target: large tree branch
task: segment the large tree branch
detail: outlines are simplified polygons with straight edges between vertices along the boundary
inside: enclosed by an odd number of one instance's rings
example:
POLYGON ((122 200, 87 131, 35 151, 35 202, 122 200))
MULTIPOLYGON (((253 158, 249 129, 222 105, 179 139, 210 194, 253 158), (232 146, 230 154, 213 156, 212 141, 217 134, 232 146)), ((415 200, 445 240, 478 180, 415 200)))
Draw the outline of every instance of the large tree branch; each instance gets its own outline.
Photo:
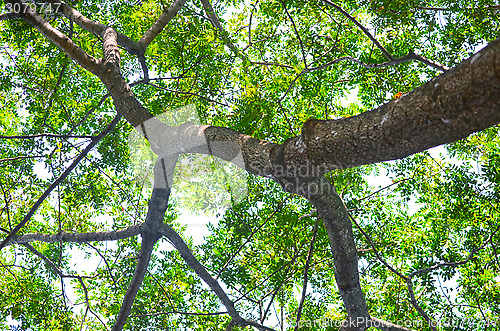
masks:
MULTIPOLYGON (((56 0, 45 0, 47 3, 58 6, 59 11, 61 11, 65 17, 76 23, 81 28, 94 34, 99 37, 103 38, 105 32, 108 27, 104 24, 94 21, 88 18, 83 15, 77 10, 70 6, 66 3, 62 1, 56 0)), ((139 42, 135 41, 122 33, 117 32, 117 40, 118 44, 127 50, 130 54, 135 55, 143 54, 145 49, 143 47, 139 42)))
POLYGON ((496 39, 482 50, 457 66, 413 91, 374 110, 352 117, 335 120, 311 120, 305 123, 301 136, 290 139, 277 149, 289 157, 284 163, 292 162, 290 155, 297 154, 302 155, 317 167, 322 167, 326 170, 352 167, 384 161, 402 158, 438 145, 455 141, 466 137, 472 133, 483 130, 500 122, 500 95, 498 91, 500 87, 500 39, 496 39))
MULTIPOLYGON (((400 98, 387 103, 377 109, 339 120, 310 120, 305 123, 301 135, 289 139, 280 145, 256 139, 228 128, 192 125, 188 122, 181 128, 173 128, 154 120, 145 122, 153 116, 135 101, 138 106, 134 108, 130 106, 135 99, 130 92, 131 102, 124 104, 123 110, 131 123, 137 127, 145 125, 153 149, 159 153, 168 148, 171 152, 194 152, 214 155, 231 162, 240 152, 244 161, 241 167, 254 174, 271 178, 293 178, 297 176, 314 177, 333 169, 353 167, 401 158, 446 143, 455 141, 500 122, 500 95, 498 91, 500 84, 500 68, 498 57, 500 50, 500 40, 495 40, 484 49, 456 67, 400 98), (197 140, 204 136, 206 144, 186 148, 186 142, 197 140)), ((122 102, 123 98, 116 97, 117 102, 122 102)))
POLYGON ((138 42, 142 45, 143 49, 146 49, 151 42, 176 15, 187 0, 176 0, 170 7, 163 12, 157 20, 145 33, 138 42))
POLYGON ((353 330, 365 330, 366 321, 371 320, 363 293, 360 286, 358 267, 357 251, 352 230, 352 226, 349 215, 335 189, 331 183, 323 176, 313 181, 295 184, 295 192, 307 198, 317 210, 318 216, 322 219, 329 238, 330 246, 334 258, 335 272, 335 279, 341 296, 348 315, 349 324, 354 326, 353 330))
POLYGON ((35 28, 58 47, 72 59, 84 68, 96 75, 99 75, 101 68, 98 61, 79 47, 68 37, 50 25, 42 16, 37 13, 27 4, 23 0, 15 2, 20 4, 21 8, 23 8, 22 13, 19 14, 26 22, 35 28))
POLYGON ((111 330, 114 331, 118 331, 122 330, 126 322, 132 308, 133 303, 146 273, 154 246, 154 245, 161 236, 154 234, 148 233, 142 235, 142 242, 137 265, 133 276, 123 300, 119 313, 111 330))

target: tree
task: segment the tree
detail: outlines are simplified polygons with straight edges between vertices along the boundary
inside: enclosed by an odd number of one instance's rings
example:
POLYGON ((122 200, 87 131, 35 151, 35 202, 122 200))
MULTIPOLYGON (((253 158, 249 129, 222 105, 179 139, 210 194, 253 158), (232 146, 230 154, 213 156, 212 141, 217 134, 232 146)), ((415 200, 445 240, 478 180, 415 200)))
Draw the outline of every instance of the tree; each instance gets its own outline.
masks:
MULTIPOLYGON (((448 330, 469 329, 473 320, 488 329, 500 315, 497 246, 499 241, 500 147, 497 125, 500 121, 498 7, 495 2, 439 1, 422 7, 421 2, 353 1, 338 3, 327 1, 190 2, 177 0, 167 6, 164 2, 61 1, 31 2, 6 0, 0 35, 4 44, 0 90, 2 106, 2 176, 0 182, 4 200, 0 221, 4 237, 0 246, 2 267, 1 316, 19 321, 22 329, 219 329, 234 330, 252 326, 262 331, 276 328, 317 329, 316 320, 328 321, 327 329, 364 330, 372 326, 382 330, 433 329, 448 330), (210 155, 242 167, 249 173, 247 197, 232 206, 211 228, 212 234, 202 246, 191 246, 182 225, 176 222, 175 201, 169 201, 176 163, 186 152, 210 155), (154 186, 150 189, 135 181, 127 140, 133 129, 145 136, 158 159, 154 167, 154 186), (203 125, 187 122, 176 127, 158 120, 157 115, 187 104, 195 104, 203 125), (103 263, 89 275, 73 273, 69 258, 76 249, 91 249, 103 263), (394 182, 375 191, 367 183, 366 175, 384 173, 394 182), (80 310, 67 303, 65 288, 70 278, 84 308, 80 310), (462 163, 436 159, 426 149, 446 143, 449 155, 462 163), (343 107, 339 101, 354 90, 361 101, 343 107), (176 251, 158 250, 158 242, 172 243, 176 251), (472 56, 475 46, 490 43, 472 56), (477 163, 478 171, 470 166, 471 159, 477 163), (110 249, 104 242, 117 241, 110 249), (453 322, 469 322, 465 327, 453 322)), ((207 176, 188 186, 194 197, 185 197, 191 210, 200 206, 195 194, 208 189, 207 176)))

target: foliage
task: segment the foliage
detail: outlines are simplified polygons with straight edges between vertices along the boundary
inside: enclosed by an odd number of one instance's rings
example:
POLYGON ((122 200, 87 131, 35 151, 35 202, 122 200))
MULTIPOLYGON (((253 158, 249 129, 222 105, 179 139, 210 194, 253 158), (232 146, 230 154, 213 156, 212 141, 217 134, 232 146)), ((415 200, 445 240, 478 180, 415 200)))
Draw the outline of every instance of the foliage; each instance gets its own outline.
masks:
MULTIPOLYGON (((246 58, 236 57, 207 18, 199 1, 188 2, 147 50, 146 59, 152 78, 164 78, 133 86, 133 93, 156 115, 189 104, 196 105, 201 123, 228 127, 278 144, 300 133, 303 123, 310 118, 331 119, 355 115, 373 108, 424 83, 440 73, 418 61, 370 70, 348 60, 303 74, 304 61, 315 68, 343 56, 352 56, 370 65, 388 61, 363 32, 339 12, 320 1, 223 1, 214 2, 215 10, 234 45, 245 50, 246 58)), ((494 127, 442 148, 442 155, 426 152, 393 162, 331 172, 327 175, 341 193, 349 210, 386 262, 406 274, 441 263, 466 260, 472 250, 476 253, 467 263, 417 275, 414 279, 415 294, 424 310, 437 320, 500 322, 500 264, 498 255, 500 207, 500 152, 499 127, 494 127)), ((0 135, 5 136, 34 135, 44 133, 81 136, 77 138, 51 137, 0 139, 0 228, 6 233, 20 222, 33 203, 66 168, 92 137, 98 134, 114 117, 114 108, 99 80, 74 63, 38 32, 21 20, 0 21, 0 135)), ((206 188, 212 185, 202 173, 200 181, 181 184, 187 193, 169 207, 167 219, 189 243, 191 234, 175 220, 181 212, 203 213, 205 208, 215 214, 205 244, 189 245, 206 268, 221 281, 244 316, 278 328, 292 329, 301 295, 304 270, 316 217, 308 201, 282 191, 276 183, 249 175, 247 195, 225 212, 217 208, 222 198, 206 188), (195 199, 206 193, 212 204, 195 199)), ((137 237, 110 244, 32 244, 71 278, 61 278, 42 260, 23 246, 10 246, 0 254, 0 326, 7 329, 14 318, 23 330, 109 330, 133 273, 140 245, 137 237)), ((51 195, 19 234, 39 232, 49 234, 117 230, 144 220, 151 188, 137 180, 128 144, 132 127, 123 120, 51 195)), ((494 1, 422 1, 350 0, 336 3, 367 27, 395 58, 412 51, 451 68, 498 35, 499 16, 494 1)), ((165 239, 157 247, 126 327, 132 330, 219 330, 230 321, 227 315, 184 314, 223 311, 217 298, 186 264, 165 239)), ((405 283, 381 262, 368 238, 355 226, 362 285, 371 312, 388 321, 422 321, 410 303, 405 283)), ((320 223, 311 264, 302 320, 342 320, 346 315, 334 280, 334 269, 326 232, 320 223)), ((86 17, 110 25, 137 41, 163 10, 163 2, 145 0, 132 2, 83 0, 68 2, 86 17)), ((88 53, 100 58, 99 39, 57 14, 49 21, 88 53)), ((133 83, 143 75, 138 61, 122 52, 122 73, 133 83)), ((468 330, 442 324, 438 330, 468 330)), ((302 330, 318 330, 318 326, 303 326, 302 330)))

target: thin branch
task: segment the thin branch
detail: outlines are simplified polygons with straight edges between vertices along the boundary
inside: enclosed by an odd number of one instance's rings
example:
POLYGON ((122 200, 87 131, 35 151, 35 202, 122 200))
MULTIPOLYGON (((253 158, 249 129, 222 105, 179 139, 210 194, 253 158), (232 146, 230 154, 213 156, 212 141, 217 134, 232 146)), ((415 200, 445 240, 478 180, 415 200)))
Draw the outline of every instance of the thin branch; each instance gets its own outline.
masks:
POLYGON ((231 41, 228 34, 224 29, 221 24, 219 19, 216 14, 215 11, 210 2, 210 0, 202 0, 203 6, 213 26, 219 31, 220 35, 226 44, 236 56, 240 58, 244 61, 247 61, 247 56, 240 51, 231 41))
POLYGON ((117 285, 117 283, 110 267, 105 256, 100 251, 98 248, 87 242, 87 245, 93 249, 94 249, 104 262, 106 266, 108 272, 115 286, 117 285))
POLYGON ((286 97, 297 80, 302 76, 310 72, 319 70, 324 69, 328 67, 343 61, 349 61, 354 62, 360 65, 365 68, 370 69, 375 69, 398 65, 399 64, 413 60, 419 61, 436 69, 440 70, 444 72, 450 69, 438 63, 425 58, 410 51, 409 54, 389 61, 378 64, 368 64, 356 58, 350 56, 346 56, 335 59, 329 62, 319 66, 310 68, 304 68, 293 80, 290 84, 284 94, 281 98, 281 102, 286 97))
POLYGON ((121 230, 97 232, 81 233, 69 233, 47 234, 43 234, 37 233, 18 236, 14 236, 6 245, 30 243, 31 242, 38 241, 50 243, 63 242, 85 243, 92 242, 111 241, 125 239, 139 234, 144 226, 145 225, 140 224, 138 225, 134 225, 121 230))
POLYGON ((415 297, 413 289, 412 278, 417 275, 439 269, 445 267, 454 267, 468 263, 474 256, 478 252, 484 248, 492 239, 495 234, 500 230, 500 226, 493 231, 485 242, 481 246, 476 248, 471 251, 466 259, 456 262, 447 262, 435 264, 434 266, 417 270, 411 273, 406 280, 408 291, 410 295, 410 301, 412 305, 417 311, 426 321, 428 325, 432 330, 437 331, 437 329, 433 321, 418 303, 415 297))
POLYGON ((339 6, 335 4, 328 0, 323 0, 325 4, 334 8, 351 21, 361 30, 362 30, 365 35, 369 37, 369 38, 379 49, 387 58, 388 59, 392 61, 394 59, 392 55, 382 46, 374 36, 370 33, 366 27, 365 27, 360 23, 352 16, 339 6))
POLYGON ((45 191, 36 202, 30 209, 23 219, 0 244, 0 250, 8 244, 17 233, 31 218, 43 202, 50 194, 54 188, 55 188, 66 179, 66 178, 85 156, 108 134, 113 130, 116 125, 120 120, 122 116, 119 112, 113 120, 100 134, 96 136, 82 152, 77 156, 73 162, 45 191))
POLYGON ((367 240, 372 248, 378 260, 383 264, 392 272, 401 278, 405 280, 409 279, 408 278, 398 271, 384 260, 380 254, 378 250, 374 244, 371 238, 357 222, 353 216, 349 213, 348 212, 349 217, 363 235, 367 240))
POLYGON ((260 282, 244 293, 243 293, 242 292, 237 290, 240 294, 241 293, 243 294, 235 300, 234 302, 236 303, 243 299, 243 298, 247 298, 248 300, 252 300, 246 296, 251 293, 251 292, 260 286, 284 268, 290 266, 284 274, 288 273, 289 269, 291 268, 291 264, 295 263, 296 259, 302 255, 299 250, 291 259, 291 260, 282 266, 280 267, 275 271, 270 274, 260 282))
POLYGON ((221 105, 227 107, 229 107, 229 105, 220 102, 201 95, 197 93, 191 92, 182 91, 178 90, 174 90, 161 86, 151 83, 143 82, 144 84, 152 86, 156 88, 164 90, 168 92, 180 94, 190 95, 195 96, 201 99, 221 105))
POLYGON ((191 269, 199 275, 202 279, 212 290, 219 298, 228 311, 228 314, 233 318, 238 319, 239 315, 235 309, 234 304, 228 297, 217 281, 211 276, 203 265, 198 261, 182 238, 180 236, 174 229, 167 224, 163 223, 159 229, 164 236, 171 241, 174 246, 179 252, 181 256, 191 269))
POLYGON ((260 330, 272 330, 272 329, 259 324, 253 321, 243 319, 236 310, 233 303, 221 287, 219 283, 211 276, 203 265, 196 259, 187 245, 175 230, 166 223, 158 224, 158 229, 165 237, 171 241, 174 246, 179 252, 181 256, 189 267, 207 284, 218 297, 227 310, 229 315, 232 317, 236 324, 244 326, 245 325, 254 326, 260 330))
POLYGON ((490 5, 492 6, 480 7, 471 7, 455 8, 435 7, 417 7, 415 8, 419 10, 434 11, 460 11, 481 10, 500 10, 500 5, 490 5))
POLYGON ((250 61, 250 64, 258 65, 273 66, 281 67, 290 69, 294 69, 295 68, 289 65, 277 63, 271 62, 266 62, 254 61, 250 61))
POLYGON ((427 59, 423 57, 412 52, 409 52, 409 54, 389 61, 377 64, 368 64, 356 58, 350 56, 346 56, 335 59, 325 64, 315 67, 304 70, 301 75, 309 72, 323 69, 337 63, 344 61, 349 61, 354 62, 360 65, 365 68, 370 69, 375 69, 398 65, 399 64, 413 60, 419 61, 436 69, 443 71, 443 72, 448 70, 447 67, 427 59))
POLYGON ((31 245, 27 243, 21 245, 25 247, 26 248, 32 253, 42 259, 59 277, 64 278, 92 278, 90 277, 64 274, 55 264, 55 263, 42 253, 36 249, 31 245))
POLYGON ((306 59, 306 54, 303 43, 295 23, 292 16, 291 16, 286 7, 286 2, 283 1, 282 3, 284 11, 290 20, 295 33, 299 42, 301 49, 304 66, 306 68, 308 67, 306 59))
POLYGON ((106 94, 102 97, 101 98, 95 106, 90 108, 85 114, 72 128, 69 133, 71 133, 75 131, 80 125, 82 125, 95 110, 102 106, 102 105, 105 101, 107 99, 110 97, 110 93, 106 94))
MULTIPOLYGON (((50 110, 52 106, 54 99, 55 95, 57 92, 62 81, 65 72, 68 66, 67 60, 67 56, 66 56, 63 61, 63 65, 60 72, 55 86, 50 95, 48 104, 45 108, 46 110, 50 110)), ((71 38, 72 32, 69 36, 71 40, 71 38)), ((45 124, 45 120, 44 118, 44 122, 45 124)))
POLYGON ((395 185, 414 179, 414 176, 410 177, 403 178, 395 181, 394 181, 390 184, 380 188, 363 197, 356 199, 356 202, 360 202, 364 200, 368 199, 377 194, 395 185))
POLYGON ((162 312, 150 313, 138 315, 130 315, 130 318, 151 317, 151 316, 168 315, 175 314, 191 316, 212 316, 228 314, 228 312, 222 312, 204 313, 190 312, 172 311, 168 311, 166 312, 162 312))
POLYGON ((105 322, 101 319, 99 315, 98 315, 91 309, 88 294, 88 290, 82 278, 83 277, 77 277, 78 280, 84 292, 84 296, 86 305, 88 310, 99 320, 106 330, 107 326, 105 322))
POLYGON ((40 155, 36 156, 20 156, 8 158, 2 159, 0 159, 0 162, 7 162, 19 160, 26 159, 43 158, 48 156, 46 155, 40 155))
POLYGON ((300 320, 307 289, 308 278, 308 274, 310 263, 314 249, 314 246, 316 238, 319 220, 318 217, 313 228, 313 233, 307 258, 304 270, 303 284, 302 293, 301 299, 298 306, 295 326, 294 331, 298 331, 300 320))

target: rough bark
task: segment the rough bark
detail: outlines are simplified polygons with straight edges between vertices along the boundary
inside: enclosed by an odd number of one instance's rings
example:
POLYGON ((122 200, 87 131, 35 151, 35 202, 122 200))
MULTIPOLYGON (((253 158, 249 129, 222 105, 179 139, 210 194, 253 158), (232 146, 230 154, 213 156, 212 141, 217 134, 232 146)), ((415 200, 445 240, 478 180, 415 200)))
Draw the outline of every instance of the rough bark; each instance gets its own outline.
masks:
MULTIPOLYGON (((305 146, 307 156, 313 164, 327 169, 352 167, 402 158, 438 145, 455 141, 466 137, 472 133, 483 130, 500 122, 500 42, 498 38, 482 50, 452 69, 411 92, 376 109, 359 115, 343 119, 326 121, 310 120, 304 124, 301 141, 305 146)), ((300 138, 293 138, 287 144, 294 144, 300 138)))

